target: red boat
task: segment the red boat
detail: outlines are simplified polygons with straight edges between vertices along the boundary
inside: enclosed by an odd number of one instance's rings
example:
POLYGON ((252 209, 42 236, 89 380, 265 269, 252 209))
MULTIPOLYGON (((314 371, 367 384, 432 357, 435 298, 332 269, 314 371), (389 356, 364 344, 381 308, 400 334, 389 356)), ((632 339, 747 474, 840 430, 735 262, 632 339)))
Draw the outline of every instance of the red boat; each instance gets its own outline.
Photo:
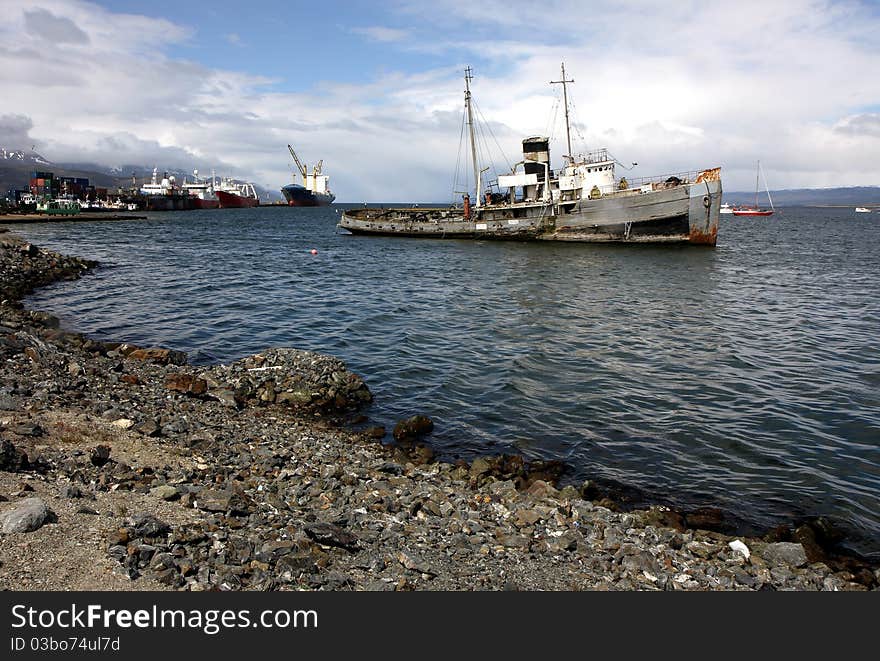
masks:
POLYGON ((773 214, 774 210, 746 207, 738 208, 740 207, 732 207, 731 213, 738 216, 769 216, 773 214))
POLYGON ((215 193, 219 201, 220 208, 246 208, 258 206, 259 200, 253 184, 249 183, 239 184, 224 181, 223 186, 215 189, 215 193))
POLYGON ((210 182, 206 180, 200 180, 198 177, 198 170, 193 170, 194 181, 190 183, 184 180, 182 188, 190 194, 189 207, 193 209, 214 209, 218 208, 220 203, 215 193, 215 179, 212 171, 212 178, 210 182))

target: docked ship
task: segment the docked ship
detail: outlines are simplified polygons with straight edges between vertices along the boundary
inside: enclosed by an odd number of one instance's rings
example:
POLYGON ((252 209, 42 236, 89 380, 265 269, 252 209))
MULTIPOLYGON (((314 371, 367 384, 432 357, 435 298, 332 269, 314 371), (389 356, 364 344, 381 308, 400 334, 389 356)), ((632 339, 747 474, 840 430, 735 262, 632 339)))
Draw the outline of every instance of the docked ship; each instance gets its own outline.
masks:
POLYGON ((329 176, 322 174, 323 159, 314 166, 312 173, 308 174, 307 166, 300 161, 292 146, 288 144, 289 151, 292 156, 303 179, 303 184, 291 183, 281 188, 282 193, 289 206, 329 206, 335 199, 335 195, 329 190, 329 176))
POLYGON ((182 188, 190 195, 189 208, 196 209, 214 209, 219 207, 220 202, 215 192, 216 181, 213 172, 211 180, 199 179, 198 174, 198 170, 193 170, 193 182, 184 181, 182 188))
POLYGON ((169 176, 167 172, 163 173, 163 178, 159 182, 156 167, 152 173, 151 182, 143 184, 139 191, 145 201, 145 210, 150 211, 184 210, 191 208, 188 193, 177 186, 174 175, 169 176))
POLYGON ((259 205, 259 198, 252 183, 237 183, 226 177, 215 189, 215 193, 219 201, 219 208, 245 208, 254 207, 259 205))
POLYGON ((568 151, 561 171, 551 171, 549 139, 540 135, 522 140, 522 157, 509 174, 500 176, 483 191, 482 172, 477 161, 470 87, 471 69, 465 71, 465 108, 473 165, 475 195, 473 201, 469 192, 463 195, 463 204, 445 208, 363 208, 344 211, 338 226, 354 234, 449 238, 534 240, 593 242, 684 243, 715 246, 722 192, 719 167, 629 181, 615 176, 616 159, 604 148, 576 157, 572 156, 568 100, 564 64, 561 82, 563 86, 568 151))

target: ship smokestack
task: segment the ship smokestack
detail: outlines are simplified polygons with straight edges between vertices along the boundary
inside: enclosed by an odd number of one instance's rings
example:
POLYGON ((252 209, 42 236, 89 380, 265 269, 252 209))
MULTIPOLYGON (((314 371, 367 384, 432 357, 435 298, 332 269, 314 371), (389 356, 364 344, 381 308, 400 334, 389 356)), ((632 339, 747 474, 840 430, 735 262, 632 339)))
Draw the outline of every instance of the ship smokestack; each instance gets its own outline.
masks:
MULTIPOLYGON (((549 138, 541 136, 534 136, 522 140, 523 150, 524 174, 536 174, 539 185, 544 183, 550 162, 549 138)), ((524 188, 523 194, 526 199, 537 199, 537 186, 529 186, 524 188)))

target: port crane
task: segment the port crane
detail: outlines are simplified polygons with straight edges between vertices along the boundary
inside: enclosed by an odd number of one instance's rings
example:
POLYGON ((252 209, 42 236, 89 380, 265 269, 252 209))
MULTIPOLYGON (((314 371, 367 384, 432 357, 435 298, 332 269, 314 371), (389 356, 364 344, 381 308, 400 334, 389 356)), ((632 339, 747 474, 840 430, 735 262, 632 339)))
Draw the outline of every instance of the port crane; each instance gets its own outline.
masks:
MULTIPOLYGON (((303 178, 304 183, 308 183, 307 165, 301 162, 296 153, 290 144, 288 144, 288 148, 303 178)), ((312 177, 316 177, 322 173, 323 159, 322 159, 313 167, 312 177)))
POLYGON ((294 160, 299 170, 302 175, 304 183, 307 177, 307 169, 305 165, 299 159, 296 153, 290 144, 288 144, 288 149, 294 160))

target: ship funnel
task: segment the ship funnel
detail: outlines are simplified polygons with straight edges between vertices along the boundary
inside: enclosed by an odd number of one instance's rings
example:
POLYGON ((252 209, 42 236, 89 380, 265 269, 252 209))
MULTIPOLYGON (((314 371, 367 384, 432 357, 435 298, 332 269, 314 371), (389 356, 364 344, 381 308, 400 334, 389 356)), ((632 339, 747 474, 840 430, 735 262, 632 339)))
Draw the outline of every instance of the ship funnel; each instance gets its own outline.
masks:
POLYGON ((549 142, 549 138, 541 136, 528 137, 522 141, 523 151, 524 170, 526 174, 536 174, 539 181, 543 181, 546 174, 545 164, 549 166, 550 161, 549 142))

